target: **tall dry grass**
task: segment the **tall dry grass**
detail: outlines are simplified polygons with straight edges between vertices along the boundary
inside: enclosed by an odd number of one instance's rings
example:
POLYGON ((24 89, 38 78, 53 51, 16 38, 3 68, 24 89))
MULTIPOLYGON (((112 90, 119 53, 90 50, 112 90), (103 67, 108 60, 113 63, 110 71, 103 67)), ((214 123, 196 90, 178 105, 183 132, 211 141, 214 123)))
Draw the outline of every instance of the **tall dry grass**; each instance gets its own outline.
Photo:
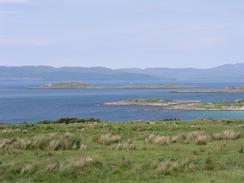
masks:
POLYGON ((11 149, 30 150, 36 149, 45 150, 55 151, 62 150, 71 150, 84 149, 88 146, 81 144, 81 138, 78 137, 70 133, 67 133, 63 135, 55 134, 57 133, 52 133, 52 134, 33 136, 35 137, 23 138, 15 138, 1 139, 0 142, 0 149, 11 150, 11 149))
POLYGON ((114 143, 120 142, 122 139, 122 137, 118 135, 106 134, 104 134, 95 138, 94 139, 94 140, 96 143, 108 145, 114 143))
POLYGON ((226 130, 221 133, 217 133, 207 134, 203 131, 197 131, 186 133, 182 133, 177 135, 171 136, 163 136, 159 135, 151 134, 145 138, 145 142, 148 143, 162 145, 166 145, 174 143, 188 143, 191 141, 195 141, 197 145, 205 145, 209 142, 213 140, 235 140, 240 138, 241 136, 241 134, 232 130, 226 130))
POLYGON ((225 130, 224 132, 220 133, 213 133, 212 135, 212 139, 215 140, 235 140, 240 138, 241 136, 242 135, 238 132, 236 132, 232 130, 225 130))
POLYGON ((159 162, 157 166, 156 167, 157 171, 166 175, 170 174, 174 172, 183 172, 192 171, 196 169, 196 165, 192 162, 189 160, 180 161, 176 161, 166 160, 167 161, 163 161, 159 162))
POLYGON ((170 137, 168 136, 163 136, 152 134, 148 136, 145 140, 146 143, 149 143, 163 145, 170 144, 172 142, 170 137))
POLYGON ((51 172, 55 171, 62 172, 70 172, 81 173, 87 168, 102 168, 103 164, 95 158, 92 156, 86 156, 78 159, 66 160, 55 161, 53 160, 37 161, 33 162, 28 162, 25 164, 19 165, 16 167, 14 167, 12 168, 21 174, 32 174, 36 172, 42 171, 51 172))
POLYGON ((111 147, 111 149, 118 150, 136 150, 137 148, 136 144, 128 142, 121 142, 117 144, 116 144, 111 147))
POLYGON ((207 144, 208 139, 209 141, 209 136, 205 135, 204 132, 200 131, 196 131, 196 132, 187 133, 183 133, 173 136, 163 136, 152 134, 145 138, 145 142, 148 143, 156 144, 161 145, 166 145, 174 143, 187 143, 192 140, 195 140, 198 145, 203 145, 207 144))

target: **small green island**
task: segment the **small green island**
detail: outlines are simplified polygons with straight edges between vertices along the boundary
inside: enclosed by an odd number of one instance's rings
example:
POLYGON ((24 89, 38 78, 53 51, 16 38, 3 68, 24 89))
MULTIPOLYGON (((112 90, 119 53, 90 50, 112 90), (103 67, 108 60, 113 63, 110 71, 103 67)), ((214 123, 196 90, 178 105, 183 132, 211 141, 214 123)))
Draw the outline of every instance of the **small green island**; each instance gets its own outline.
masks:
POLYGON ((240 86, 236 87, 228 87, 217 89, 206 89, 190 90, 180 90, 170 92, 172 93, 244 93, 244 86, 240 86))
POLYGON ((130 106, 134 105, 141 106, 159 106, 163 108, 161 109, 168 110, 206 110, 227 111, 244 111, 244 99, 240 99, 233 101, 215 102, 203 103, 202 101, 196 100, 173 100, 153 99, 131 99, 131 100, 112 102, 108 102, 103 104, 106 106, 130 106))
POLYGON ((98 85, 88 84, 77 82, 59 82, 55 83, 51 83, 46 85, 34 87, 36 89, 104 89, 108 88, 115 89, 181 89, 200 88, 197 86, 180 85, 170 84, 141 84, 123 85, 98 85))

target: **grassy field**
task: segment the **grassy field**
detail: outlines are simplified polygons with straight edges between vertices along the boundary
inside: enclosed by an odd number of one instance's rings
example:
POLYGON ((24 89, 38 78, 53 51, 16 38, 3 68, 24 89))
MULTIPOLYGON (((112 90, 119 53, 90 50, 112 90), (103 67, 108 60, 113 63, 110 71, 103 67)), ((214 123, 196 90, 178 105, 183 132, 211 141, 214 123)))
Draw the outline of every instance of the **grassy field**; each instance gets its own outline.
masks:
POLYGON ((219 182, 223 183, 238 182, 244 182, 244 120, 210 120, 176 121, 139 122, 117 123, 109 123, 78 121, 60 120, 53 123, 47 121, 39 124, 0 125, 0 182, 18 182, 22 183, 31 182, 102 182, 106 183, 123 182, 123 183, 136 182, 140 183, 147 182, 187 182, 219 182))

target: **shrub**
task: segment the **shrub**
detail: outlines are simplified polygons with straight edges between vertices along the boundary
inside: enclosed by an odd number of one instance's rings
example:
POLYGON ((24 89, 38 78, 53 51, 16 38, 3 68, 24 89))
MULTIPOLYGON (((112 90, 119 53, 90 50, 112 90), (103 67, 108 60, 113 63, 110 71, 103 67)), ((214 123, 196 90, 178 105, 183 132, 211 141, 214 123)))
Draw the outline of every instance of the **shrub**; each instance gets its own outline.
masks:
POLYGON ((59 118, 61 119, 50 121, 52 120, 48 121, 47 120, 45 121, 40 121, 39 124, 67 124, 82 123, 93 123, 95 122, 100 123, 101 121, 100 119, 96 118, 83 119, 75 118, 59 118))

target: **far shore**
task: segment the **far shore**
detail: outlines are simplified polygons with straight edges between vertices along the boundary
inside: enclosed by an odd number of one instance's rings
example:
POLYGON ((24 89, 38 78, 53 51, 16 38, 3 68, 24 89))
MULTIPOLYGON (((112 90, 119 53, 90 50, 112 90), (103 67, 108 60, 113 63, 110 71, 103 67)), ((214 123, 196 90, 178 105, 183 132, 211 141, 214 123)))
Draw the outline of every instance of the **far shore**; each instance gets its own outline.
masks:
POLYGON ((198 86, 183 85, 169 84, 140 84, 122 85, 100 85, 86 84, 78 82, 61 82, 57 83, 51 83, 46 85, 34 87, 34 89, 110 89, 108 88, 113 89, 188 89, 201 88, 198 86))
POLYGON ((171 93, 244 93, 244 86, 241 86, 237 87, 227 87, 219 89, 206 89, 190 90, 185 90, 171 91, 171 93))
POLYGON ((176 110, 195 111, 244 111, 244 100, 240 99, 240 100, 226 102, 210 103, 203 103, 202 101, 194 100, 173 100, 151 99, 133 99, 125 101, 109 102, 103 104, 106 106, 153 106, 157 106, 162 107, 162 110, 176 110))

